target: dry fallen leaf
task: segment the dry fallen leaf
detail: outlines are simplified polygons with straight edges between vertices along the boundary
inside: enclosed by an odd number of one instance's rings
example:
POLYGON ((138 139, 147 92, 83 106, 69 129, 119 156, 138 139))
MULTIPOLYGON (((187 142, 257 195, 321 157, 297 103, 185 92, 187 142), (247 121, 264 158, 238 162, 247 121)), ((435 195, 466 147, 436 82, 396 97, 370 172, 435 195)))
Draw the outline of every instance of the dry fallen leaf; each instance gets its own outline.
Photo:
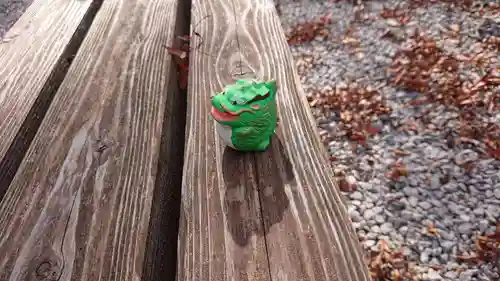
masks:
POLYGON ((181 42, 180 47, 167 47, 167 51, 171 54, 175 63, 177 67, 177 74, 179 87, 182 89, 187 89, 188 79, 189 54, 190 50, 189 45, 189 36, 179 36, 178 38, 181 42))
POLYGON ((499 266, 500 256, 500 221, 496 223, 496 228, 494 233, 484 236, 478 236, 476 239, 476 253, 473 255, 462 255, 456 256, 457 261, 468 263, 477 263, 482 262, 493 263, 497 266, 499 266))
MULTIPOLYGON (((463 55, 451 56, 440 49, 435 41, 416 32, 409 40, 408 46, 399 50, 394 57, 392 66, 387 70, 391 77, 389 83, 399 88, 414 92, 421 93, 421 97, 413 100, 404 105, 410 107, 417 106, 433 102, 437 102, 443 105, 458 108, 460 116, 460 136, 478 141, 490 139, 500 136, 500 124, 495 124, 482 121, 477 113, 486 111, 491 114, 500 109, 500 98, 496 92, 500 83, 499 69, 488 62, 490 55, 483 52, 472 55, 463 55), (472 63, 483 71, 482 75, 477 74, 475 78, 465 76, 460 72, 462 67, 472 63)), ((486 149, 487 154, 495 158, 500 158, 500 143, 486 149)), ((401 130, 412 130, 419 131, 417 126, 403 126, 401 130)), ((459 26, 452 26, 451 29, 458 30, 459 26)), ((471 170, 472 166, 468 166, 466 170, 471 170)))
POLYGON ((393 149, 393 153, 397 155, 398 156, 406 156, 410 155, 410 153, 399 149, 393 149))
POLYGON ((371 125, 368 125, 366 129, 366 132, 369 134, 374 135, 379 133, 380 131, 380 129, 371 125))
POLYGON ((386 241, 382 240, 380 242, 378 251, 370 251, 366 257, 370 275, 374 281, 400 281, 413 280, 414 276, 408 268, 408 264, 401 250, 395 252, 391 250, 386 241))
POLYGON ((343 177, 338 180, 339 188, 341 191, 346 192, 351 192, 356 190, 356 185, 348 182, 345 177, 343 177))
POLYGON ((178 57, 178 58, 182 59, 187 58, 188 54, 187 52, 178 48, 167 47, 167 51, 171 54, 178 57))
POLYGON ((436 236, 436 238, 440 234, 438 229, 435 227, 433 223, 429 223, 431 224, 427 225, 427 234, 431 236, 436 236))
POLYGON ((351 37, 349 37, 345 36, 342 40, 343 43, 350 46, 354 47, 358 47, 360 45, 360 41, 358 39, 351 37))
POLYGON ((392 167, 390 177, 393 180, 399 180, 399 178, 403 176, 407 177, 409 173, 408 168, 403 164, 397 164, 392 167))
POLYGON ((312 22, 306 22, 299 24, 292 28, 292 29, 287 35, 287 41, 289 45, 299 44, 300 43, 310 41, 317 37, 321 37, 325 38, 329 36, 329 31, 328 33, 327 25, 331 23, 330 16, 323 16, 319 18, 319 20, 312 22))
POLYGON ((325 115, 330 115, 334 114, 338 117, 339 127, 344 133, 340 136, 347 136, 352 142, 352 152, 356 153, 358 145, 366 146, 369 136, 378 134, 380 130, 379 126, 375 126, 372 122, 378 116, 391 113, 391 108, 385 105, 385 101, 380 93, 374 87, 357 85, 353 83, 343 83, 330 87, 326 87, 320 90, 308 94, 308 101, 312 107, 325 115))

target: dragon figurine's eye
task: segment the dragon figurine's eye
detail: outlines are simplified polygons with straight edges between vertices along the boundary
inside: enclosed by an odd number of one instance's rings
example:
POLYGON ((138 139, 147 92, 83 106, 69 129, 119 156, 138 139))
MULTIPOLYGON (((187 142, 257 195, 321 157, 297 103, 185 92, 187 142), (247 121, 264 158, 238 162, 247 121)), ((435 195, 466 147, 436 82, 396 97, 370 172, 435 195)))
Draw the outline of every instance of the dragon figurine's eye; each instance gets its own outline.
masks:
POLYGON ((270 93, 268 92, 264 95, 259 95, 255 96, 251 101, 248 102, 251 103, 257 101, 263 100, 269 97, 270 93))
POLYGON ((233 105, 242 105, 246 104, 246 100, 239 98, 235 97, 233 97, 230 99, 230 103, 233 105))

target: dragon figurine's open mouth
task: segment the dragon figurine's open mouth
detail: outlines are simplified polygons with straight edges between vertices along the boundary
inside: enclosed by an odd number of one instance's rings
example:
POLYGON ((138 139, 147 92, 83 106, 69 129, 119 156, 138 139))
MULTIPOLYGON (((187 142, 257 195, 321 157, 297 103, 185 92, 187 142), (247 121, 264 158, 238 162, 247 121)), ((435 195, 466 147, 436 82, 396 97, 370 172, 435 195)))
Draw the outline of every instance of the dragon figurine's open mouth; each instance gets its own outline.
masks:
POLYGON ((217 108, 216 107, 212 107, 211 112, 211 114, 216 121, 223 122, 229 122, 238 119, 238 115, 232 114, 228 112, 221 111, 217 108))
POLYGON ((219 110, 217 107, 213 106, 212 107, 211 113, 215 120, 221 122, 228 122, 233 121, 239 118, 239 115, 244 112, 255 113, 251 110, 246 108, 242 108, 238 110, 235 112, 233 112, 225 106, 223 105, 225 104, 220 104, 223 110, 223 111, 219 110))

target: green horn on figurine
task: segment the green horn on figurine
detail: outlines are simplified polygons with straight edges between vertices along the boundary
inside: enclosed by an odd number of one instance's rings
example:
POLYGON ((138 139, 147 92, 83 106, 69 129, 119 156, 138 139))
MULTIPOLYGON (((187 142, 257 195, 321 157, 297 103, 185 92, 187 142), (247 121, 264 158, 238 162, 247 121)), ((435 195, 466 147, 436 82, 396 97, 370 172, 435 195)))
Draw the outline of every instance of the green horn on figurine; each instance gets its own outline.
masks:
POLYGON ((225 144, 236 150, 245 152, 254 151, 265 151, 269 145, 271 136, 274 134, 277 123, 277 109, 276 96, 277 90, 276 81, 261 82, 251 79, 240 79, 233 84, 226 86, 223 91, 212 96, 211 102, 212 106, 211 113, 216 122, 216 129, 219 135, 225 144))

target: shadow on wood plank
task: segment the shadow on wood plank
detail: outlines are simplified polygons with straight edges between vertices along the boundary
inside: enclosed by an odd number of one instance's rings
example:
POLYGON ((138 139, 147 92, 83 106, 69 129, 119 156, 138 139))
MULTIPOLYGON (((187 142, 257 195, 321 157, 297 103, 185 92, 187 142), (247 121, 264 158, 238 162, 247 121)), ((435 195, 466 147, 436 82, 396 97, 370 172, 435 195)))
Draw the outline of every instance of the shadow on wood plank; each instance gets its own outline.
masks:
POLYGON ((260 153, 256 158, 256 168, 259 186, 259 192, 261 207, 267 211, 262 213, 265 232, 267 234, 272 226, 282 221, 284 214, 287 210, 290 203, 285 191, 285 186, 291 184, 296 180, 293 171, 293 167, 285 150, 278 136, 274 135, 271 139, 271 143, 268 149, 264 152, 260 153))
POLYGON ((255 216, 247 211, 249 206, 255 205, 252 202, 256 202, 256 198, 257 193, 252 190, 252 184, 248 184, 248 171, 245 171, 245 163, 249 161, 248 153, 239 152, 226 146, 223 155, 222 166, 223 172, 223 176, 226 188, 224 196, 224 210, 227 220, 226 219, 227 228, 231 234, 235 243, 242 247, 246 247, 250 241, 250 237, 255 234, 262 235, 263 229, 260 221, 255 220, 255 216))
MULTIPOLYGON (((244 212, 244 207, 250 204, 256 199, 254 197, 256 193, 252 190, 253 186, 241 184, 247 175, 244 170, 245 158, 248 153, 239 152, 228 147, 224 150, 222 166, 226 190, 224 198, 225 211, 227 219, 227 226, 234 240, 239 246, 243 247, 247 246, 252 235, 264 236, 269 228, 283 219, 283 215, 289 205, 289 201, 284 190, 285 184, 294 180, 293 169, 279 138, 273 136, 269 149, 261 154, 266 155, 262 158, 268 159, 264 172, 268 173, 267 180, 264 184, 259 184, 259 188, 263 189, 260 195, 266 198, 260 198, 261 205, 265 202, 273 202, 266 209, 269 214, 263 217, 263 222, 266 227, 262 228, 261 222, 255 220, 250 216, 244 212)), ((259 176, 259 171, 264 167, 256 163, 256 172, 259 176)))

